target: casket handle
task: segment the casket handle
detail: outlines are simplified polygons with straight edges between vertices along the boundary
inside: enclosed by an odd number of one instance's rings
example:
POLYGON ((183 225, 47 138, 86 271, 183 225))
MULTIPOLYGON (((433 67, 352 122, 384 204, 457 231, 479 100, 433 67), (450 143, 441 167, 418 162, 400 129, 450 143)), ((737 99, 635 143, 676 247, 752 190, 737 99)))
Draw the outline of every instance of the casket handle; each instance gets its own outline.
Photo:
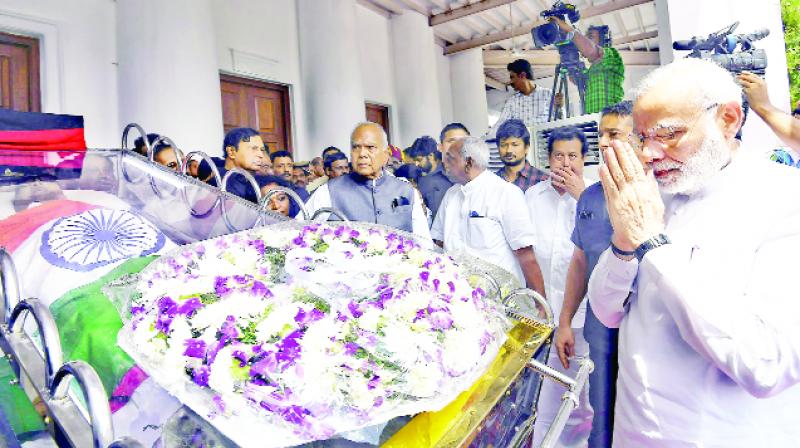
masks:
POLYGON ((298 206, 303 216, 303 220, 308 220, 309 216, 308 212, 302 199, 297 193, 288 188, 282 187, 276 187, 268 192, 264 197, 260 199, 259 203, 262 210, 268 210, 269 202, 272 196, 281 193, 287 194, 298 206))
POLYGON ((16 325, 19 322, 24 322, 24 319, 18 319, 26 312, 32 315, 38 330, 41 336, 44 353, 45 369, 45 384, 49 387, 52 383, 56 370, 63 362, 63 356, 59 333, 54 319, 47 306, 35 298, 30 298, 18 303, 14 308, 10 316, 8 326, 9 330, 12 334, 18 331, 23 333, 22 324, 16 325))
POLYGON ((574 358, 574 361, 580 366, 574 379, 552 368, 533 359, 528 362, 528 366, 534 370, 540 373, 545 377, 558 383, 567 389, 562 398, 562 402, 557 412, 555 419, 545 435, 539 448, 552 448, 556 445, 571 413, 579 404, 579 398, 580 393, 587 383, 590 374, 594 369, 593 363, 589 358, 574 358))
POLYGON ((12 310, 16 307, 20 300, 19 283, 19 279, 16 272, 15 265, 11 256, 4 248, 0 247, 0 283, 2 283, 0 289, 0 299, 3 303, 0 309, 0 322, 4 323, 8 323, 12 310))
MULTIPOLYGON (((147 151, 146 154, 149 154, 151 151, 151 145, 148 138, 146 132, 139 124, 135 123, 129 123, 124 129, 122 134, 121 143, 121 148, 124 150, 128 150, 127 138, 129 133, 131 129, 136 129, 139 133, 143 140, 147 151)), ((136 183, 129 177, 124 163, 120 162, 122 166, 122 173, 125 179, 130 183, 136 183)))
POLYGON ((114 432, 110 409, 108 405, 108 398, 100 378, 90 365, 82 361, 70 361, 62 366, 57 372, 49 389, 52 400, 61 400, 66 399, 69 388, 69 378, 75 378, 86 400, 90 418, 90 426, 92 433, 94 448, 105 448, 112 442, 114 432))
MULTIPOLYGON (((181 174, 191 177, 188 172, 189 163, 193 160, 194 157, 198 156, 209 165, 215 180, 216 184, 218 187, 222 185, 222 180, 218 169, 212 158, 202 151, 192 151, 187 154, 181 165, 181 174)), ((221 202, 221 198, 217 195, 213 204, 205 212, 197 212, 189 202, 186 194, 186 190, 184 187, 181 191, 183 200, 192 215, 196 217, 204 217, 209 213, 221 202)))
MULTIPOLYGON (((528 288, 521 288, 510 292, 502 301, 505 306, 513 306, 512 298, 519 296, 526 296, 532 298, 535 304, 537 304, 545 313, 545 321, 544 323, 553 328, 554 324, 554 318, 552 309, 548 301, 540 294, 528 288)), ((515 312, 519 313, 519 309, 518 306, 515 312)))
MULTIPOLYGON (((253 176, 247 171, 238 167, 234 167, 227 171, 222 178, 221 183, 218 185, 222 192, 227 192, 227 185, 229 180, 233 174, 240 174, 248 181, 253 189, 254 189, 257 202, 261 202, 261 193, 258 184, 253 176)), ((227 214, 227 207, 225 201, 221 200, 221 213, 224 223, 231 232, 242 230, 237 228, 231 223, 227 214)), ((260 215, 254 225, 258 225, 261 221, 260 215)))
POLYGON ((350 221, 346 216, 337 210, 331 207, 321 207, 315 211, 311 217, 311 221, 315 221, 321 214, 326 213, 332 214, 338 218, 345 223, 349 223, 350 221))
MULTIPOLYGON (((152 144, 147 147, 147 158, 150 162, 155 164, 155 149, 161 142, 172 148, 178 162, 182 167, 184 160, 182 153, 173 140, 166 136, 159 136, 152 144)), ((150 183, 153 191, 157 197, 161 198, 165 197, 163 195, 156 185, 155 180, 152 174, 149 174, 150 183)))

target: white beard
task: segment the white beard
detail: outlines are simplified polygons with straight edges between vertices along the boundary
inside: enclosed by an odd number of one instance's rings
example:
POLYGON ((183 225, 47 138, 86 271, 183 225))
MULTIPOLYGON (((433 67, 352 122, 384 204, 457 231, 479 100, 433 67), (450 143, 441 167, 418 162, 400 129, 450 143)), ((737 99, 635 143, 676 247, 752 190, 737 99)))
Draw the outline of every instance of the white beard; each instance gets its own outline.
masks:
POLYGON ((660 191, 666 194, 685 194, 690 195, 698 191, 713 175, 717 173, 730 161, 731 155, 730 149, 725 142, 721 133, 716 127, 709 126, 700 148, 687 158, 685 162, 664 161, 654 162, 651 167, 656 171, 675 169, 679 170, 677 174, 665 179, 658 180, 660 191))

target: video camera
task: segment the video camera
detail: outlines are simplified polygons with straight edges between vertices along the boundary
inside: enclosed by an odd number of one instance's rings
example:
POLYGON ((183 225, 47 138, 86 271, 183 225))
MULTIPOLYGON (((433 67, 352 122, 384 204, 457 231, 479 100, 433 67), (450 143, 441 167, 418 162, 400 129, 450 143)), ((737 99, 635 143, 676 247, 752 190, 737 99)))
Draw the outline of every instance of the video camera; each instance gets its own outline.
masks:
MULTIPOLYGON (((562 42, 567 42, 567 34, 560 29, 556 23, 547 23, 534 28, 531 31, 533 38, 535 48, 542 48, 551 45, 557 45, 562 42)), ((541 18, 558 17, 563 20, 569 19, 569 22, 573 24, 579 21, 580 14, 574 5, 560 1, 556 1, 551 9, 540 12, 541 18)))
POLYGON ((673 49, 681 51, 686 50, 692 50, 688 57, 711 60, 727 70, 733 74, 738 74, 744 71, 748 71, 763 77, 767 66, 767 56, 765 50, 754 48, 753 42, 765 38, 769 33, 769 29, 761 29, 749 34, 732 35, 733 31, 738 27, 739 21, 726 28, 711 34, 705 39, 694 37, 689 40, 681 40, 673 42, 673 49), (736 51, 738 46, 740 50, 736 51))

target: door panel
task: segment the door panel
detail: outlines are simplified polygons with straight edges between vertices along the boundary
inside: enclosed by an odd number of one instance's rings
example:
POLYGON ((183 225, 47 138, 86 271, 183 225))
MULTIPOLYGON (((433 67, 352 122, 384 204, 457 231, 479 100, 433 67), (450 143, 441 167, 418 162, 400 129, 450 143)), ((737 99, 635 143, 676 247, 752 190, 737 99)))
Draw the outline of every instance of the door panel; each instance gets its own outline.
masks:
POLYGON ((291 130, 291 122, 289 108, 289 96, 288 87, 280 85, 226 75, 221 75, 221 89, 224 127, 226 132, 235 127, 249 127, 257 130, 271 152, 279 150, 287 150, 292 151, 291 130))
POLYGON ((40 111, 39 68, 39 62, 38 39, 0 33, 0 107, 21 111, 40 111))

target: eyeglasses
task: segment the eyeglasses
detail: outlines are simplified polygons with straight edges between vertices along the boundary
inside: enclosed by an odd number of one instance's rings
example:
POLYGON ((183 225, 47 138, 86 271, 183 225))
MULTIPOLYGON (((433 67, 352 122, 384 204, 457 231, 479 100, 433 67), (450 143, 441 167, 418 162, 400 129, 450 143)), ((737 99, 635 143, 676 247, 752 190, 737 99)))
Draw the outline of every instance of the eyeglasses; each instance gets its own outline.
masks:
POLYGON ((703 115, 719 106, 719 102, 706 107, 699 115, 698 115, 690 126, 670 125, 659 125, 650 130, 643 133, 634 133, 630 138, 642 148, 649 139, 657 143, 662 147, 673 146, 679 143, 682 138, 694 127, 703 115))

